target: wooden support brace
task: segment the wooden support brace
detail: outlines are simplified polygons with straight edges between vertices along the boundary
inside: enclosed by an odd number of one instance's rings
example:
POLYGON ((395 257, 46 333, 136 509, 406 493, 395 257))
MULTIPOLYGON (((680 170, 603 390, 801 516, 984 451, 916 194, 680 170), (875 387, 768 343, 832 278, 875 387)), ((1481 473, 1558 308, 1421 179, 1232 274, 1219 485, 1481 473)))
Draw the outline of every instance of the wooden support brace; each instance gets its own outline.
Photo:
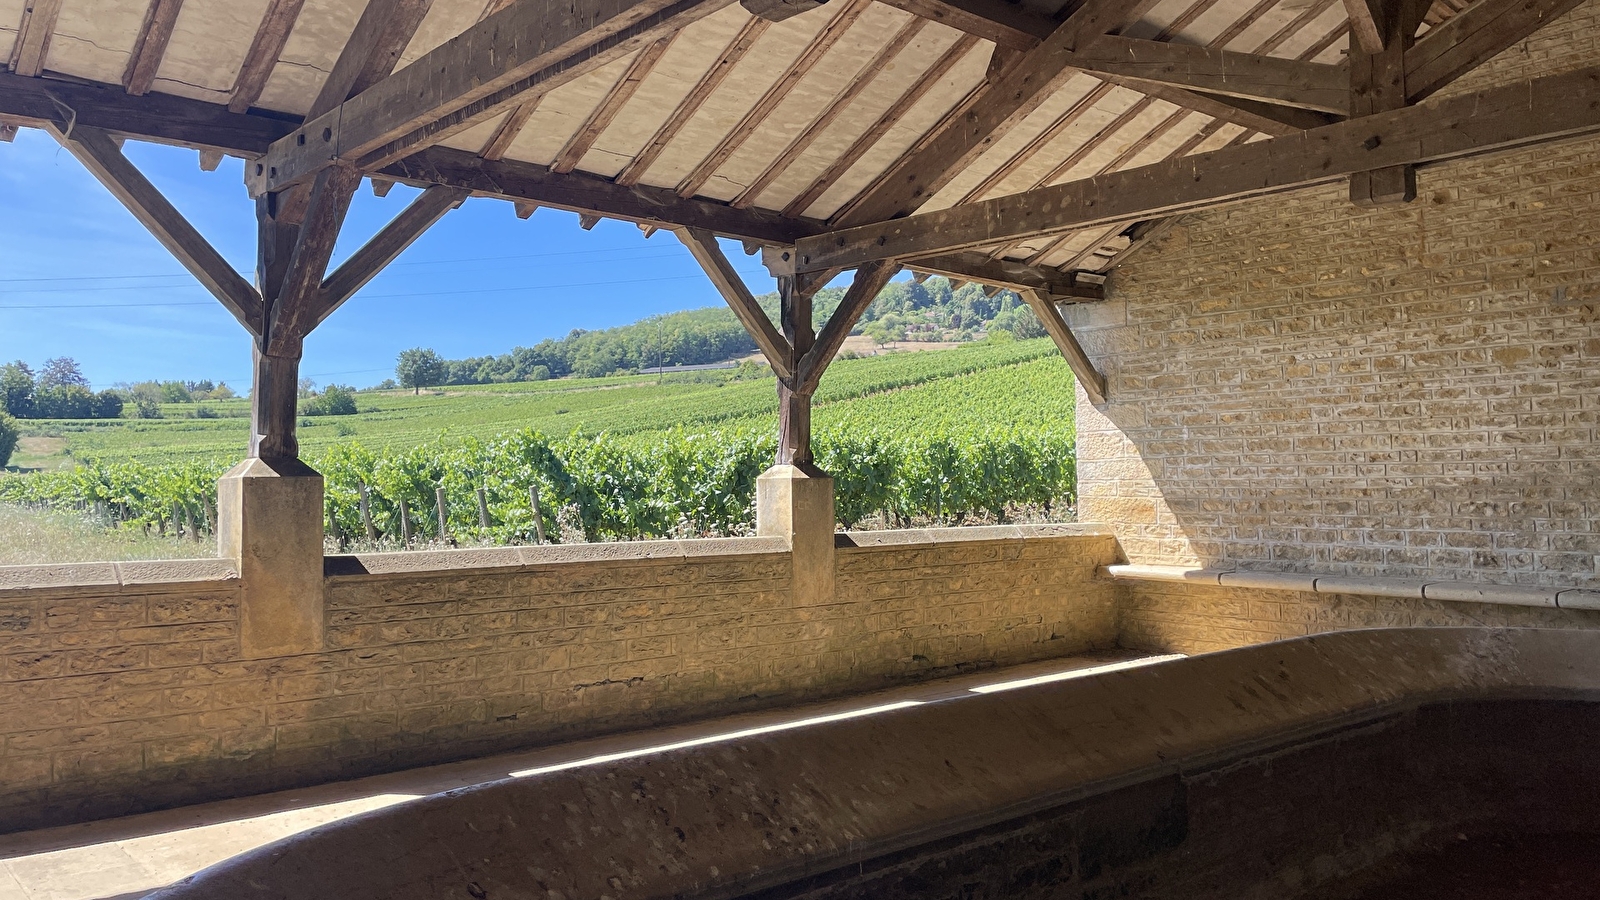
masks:
POLYGON ((900 269, 898 265, 880 261, 864 265, 857 270, 852 282, 840 304, 810 348, 803 355, 799 355, 798 388, 808 395, 816 390, 823 375, 866 309, 900 269))
POLYGON ((1106 379, 1095 367, 1076 339, 1054 302, 1039 292, 1030 290, 1022 292, 1023 297, 1033 310, 1037 318, 1065 357, 1075 376, 1093 403, 1105 403, 1107 396, 1106 379))
POLYGON ((457 188, 434 186, 425 190, 404 210, 324 280, 315 299, 311 319, 311 327, 315 328, 397 257, 429 228, 467 198, 467 192, 457 188))
POLYGON ((316 322, 314 309, 333 249, 354 193, 363 176, 353 168, 338 165, 319 171, 310 193, 309 203, 280 292, 271 299, 266 334, 268 353, 273 356, 298 356, 301 343, 316 322))
POLYGON ((714 234, 703 229, 679 228, 674 233, 697 260, 756 343, 780 380, 791 378, 794 374, 792 345, 774 326, 718 245, 714 234))
POLYGON ((76 157, 253 335, 260 336, 264 326, 264 310, 261 296, 214 248, 165 197, 122 153, 111 136, 96 128, 78 125, 69 132, 63 126, 52 124, 47 128, 64 147, 76 157))
MULTIPOLYGON (((1358 117, 1404 108, 1408 104, 1405 58, 1414 41, 1414 35, 1429 5, 1427 0, 1360 0, 1374 15, 1375 27, 1380 29, 1384 44, 1378 52, 1352 51, 1349 64, 1351 116, 1358 117)), ((1359 206, 1376 206, 1407 203, 1415 199, 1417 192, 1416 171, 1414 165, 1402 165, 1355 173, 1350 176, 1350 199, 1359 206)))

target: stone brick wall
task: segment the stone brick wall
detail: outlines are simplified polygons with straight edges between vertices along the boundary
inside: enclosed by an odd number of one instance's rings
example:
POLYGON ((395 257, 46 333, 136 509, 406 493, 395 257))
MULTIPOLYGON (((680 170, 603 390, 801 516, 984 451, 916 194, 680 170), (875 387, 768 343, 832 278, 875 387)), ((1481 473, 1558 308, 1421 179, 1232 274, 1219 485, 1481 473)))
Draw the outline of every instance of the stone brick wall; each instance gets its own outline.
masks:
MULTIPOLYGON (((1340 574, 1443 577, 1520 584, 1592 586, 1600 583, 1600 143, 1590 139, 1431 167, 1420 172, 1420 199, 1408 205, 1366 211, 1348 204, 1343 183, 1185 217, 1167 237, 1131 258, 1111 279, 1111 303, 1074 312, 1082 343, 1109 379, 1110 403, 1096 409, 1079 400, 1080 519, 1113 526, 1130 561, 1340 574)), ((1600 57, 1600 2, 1591 0, 1471 76, 1466 87, 1594 64, 1600 57)))
POLYGON ((0 832, 374 772, 666 721, 683 720, 1115 645, 1115 585, 1096 578, 1096 568, 1115 561, 1114 538, 1070 526, 845 535, 837 554, 838 601, 823 607, 797 608, 789 601, 790 555, 769 538, 334 557, 328 563, 325 652, 265 660, 239 658, 238 583, 223 561, 0 569, 0 832))
POLYGON ((1466 603, 1360 594, 1334 594, 1179 583, 1143 582, 1124 584, 1120 602, 1119 644, 1130 649, 1191 654, 1215 651, 1308 635, 1362 628, 1427 626, 1472 626, 1600 629, 1600 612, 1494 604, 1466 603))

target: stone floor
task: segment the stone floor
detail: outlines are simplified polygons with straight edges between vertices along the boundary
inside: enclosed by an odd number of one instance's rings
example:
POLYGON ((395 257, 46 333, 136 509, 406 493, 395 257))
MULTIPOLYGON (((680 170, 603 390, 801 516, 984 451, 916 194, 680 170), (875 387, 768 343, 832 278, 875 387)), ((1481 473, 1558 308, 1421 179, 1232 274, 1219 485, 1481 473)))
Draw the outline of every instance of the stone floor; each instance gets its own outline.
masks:
POLYGON ((914 704, 943 701, 1168 659, 1125 653, 1103 653, 984 672, 836 700, 573 743, 360 779, 84 824, 0 836, 0 900, 132 900, 226 858, 319 825, 433 793, 509 777, 522 777, 683 746, 733 739, 755 732, 801 727, 822 721, 866 715, 914 704))

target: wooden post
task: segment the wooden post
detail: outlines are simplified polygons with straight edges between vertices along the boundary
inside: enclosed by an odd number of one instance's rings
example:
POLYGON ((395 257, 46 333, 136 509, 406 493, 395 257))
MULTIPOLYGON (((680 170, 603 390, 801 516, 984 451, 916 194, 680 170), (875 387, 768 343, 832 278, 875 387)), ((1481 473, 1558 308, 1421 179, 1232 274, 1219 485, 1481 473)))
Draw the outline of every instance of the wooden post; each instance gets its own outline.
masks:
POLYGON ((345 538, 339 527, 333 508, 329 507, 327 511, 327 520, 328 532, 334 539, 337 545, 342 550, 345 546, 345 538))
MULTIPOLYGON (((776 462, 780 465, 808 466, 813 464, 811 441, 811 416, 812 394, 801 382, 797 364, 791 364, 795 371, 789 379, 780 378, 778 385, 779 411, 779 445, 776 462)), ((816 342, 811 294, 797 290, 796 280, 791 274, 777 277, 780 299, 780 322, 783 334, 791 349, 793 360, 801 360, 816 342)))
POLYGON ((400 509, 401 525, 402 547, 408 549, 411 543, 412 533, 409 506, 403 498, 399 503, 400 509))
POLYGON ((360 511, 368 542, 376 543, 378 539, 378 533, 371 515, 369 491, 367 484, 361 483, 359 487, 359 503, 360 511))
POLYGON ((185 513, 186 525, 191 542, 199 542, 200 535, 195 516, 194 515, 192 509, 185 508, 185 513))
POLYGON ((440 541, 446 541, 450 539, 448 524, 447 501, 445 491, 441 485, 436 490, 436 512, 438 524, 438 535, 440 541))
POLYGON ((546 534, 543 521, 539 489, 537 482, 529 485, 529 493, 536 539, 536 543, 541 544, 546 543, 546 534))
MULTIPOLYGON (((1403 108, 1408 105, 1405 56, 1415 41, 1415 34, 1428 7, 1424 0, 1380 0, 1361 4, 1378 13, 1370 17, 1383 47, 1377 48, 1371 38, 1356 41, 1349 55, 1350 95, 1350 117, 1356 118, 1403 108)), ((1350 178, 1350 197, 1354 204, 1372 206, 1406 203, 1415 199, 1417 192, 1415 167, 1410 164, 1354 173, 1350 178)))
POLYGON ((490 528, 490 517, 487 502, 485 489, 481 486, 476 489, 476 495, 479 515, 480 527, 486 531, 490 528))

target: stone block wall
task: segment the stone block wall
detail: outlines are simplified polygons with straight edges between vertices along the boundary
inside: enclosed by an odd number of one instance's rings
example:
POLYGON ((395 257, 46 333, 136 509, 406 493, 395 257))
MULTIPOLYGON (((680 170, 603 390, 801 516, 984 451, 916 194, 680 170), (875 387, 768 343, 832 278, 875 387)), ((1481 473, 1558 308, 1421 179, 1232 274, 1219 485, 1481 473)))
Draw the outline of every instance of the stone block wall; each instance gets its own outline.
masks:
POLYGON ((670 721, 680 721, 1115 645, 1117 586, 1096 577, 1096 568, 1116 561, 1115 539, 1070 525, 844 535, 836 555, 838 598, 826 606, 796 607, 790 600, 790 557, 779 540, 747 539, 499 549, 329 558, 323 652, 254 661, 240 657, 238 582, 224 561, 0 569, 0 833, 310 783, 670 721))
MULTIPOLYGON (((1343 183, 1184 217, 1164 239, 1137 253, 1112 276, 1108 306, 1078 313, 1080 340, 1109 379, 1110 402, 1097 409, 1079 399, 1080 519, 1112 526, 1131 562, 1333 574, 1443 577, 1515 584, 1595 586, 1600 562, 1600 140, 1588 139, 1429 167, 1419 173, 1420 197, 1412 204, 1367 210, 1350 205, 1343 183)), ((1600 58, 1600 2, 1591 0, 1470 76, 1458 89, 1592 65, 1600 58)))
POLYGON ((1336 594, 1181 583, 1141 582, 1121 585, 1119 642, 1122 647, 1153 652, 1195 654, 1335 631, 1384 627, 1459 626, 1600 629, 1600 612, 1484 603, 1468 603, 1366 594, 1336 594))

